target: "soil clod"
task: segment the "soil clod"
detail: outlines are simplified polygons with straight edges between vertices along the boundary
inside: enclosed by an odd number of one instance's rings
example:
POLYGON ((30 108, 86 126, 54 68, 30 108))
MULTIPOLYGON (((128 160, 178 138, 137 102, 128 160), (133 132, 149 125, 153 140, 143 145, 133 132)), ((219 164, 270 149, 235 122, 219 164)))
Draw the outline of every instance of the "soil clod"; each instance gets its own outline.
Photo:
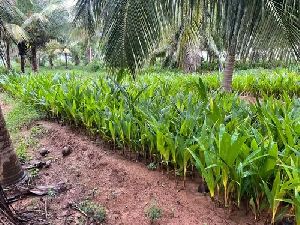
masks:
POLYGON ((70 146, 65 146, 62 150, 62 154, 64 157, 69 156, 72 152, 72 150, 70 146))
POLYGON ((44 157, 50 153, 50 151, 49 150, 45 148, 41 148, 39 152, 40 155, 44 157))

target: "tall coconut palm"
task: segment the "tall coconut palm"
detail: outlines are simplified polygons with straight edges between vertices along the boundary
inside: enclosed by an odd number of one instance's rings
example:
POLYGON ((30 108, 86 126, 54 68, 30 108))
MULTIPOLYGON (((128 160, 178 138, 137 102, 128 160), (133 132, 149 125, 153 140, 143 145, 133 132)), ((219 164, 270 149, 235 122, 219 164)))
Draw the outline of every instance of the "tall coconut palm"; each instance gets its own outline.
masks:
POLYGON ((0 109, 0 184, 3 185, 9 185, 17 182, 24 178, 25 174, 13 149, 12 144, 8 130, 7 130, 5 122, 1 108, 0 109))
POLYGON ((61 44, 56 40, 51 40, 47 43, 46 43, 45 47, 45 51, 47 54, 49 60, 49 64, 51 69, 53 68, 53 62, 54 58, 57 54, 56 53, 58 50, 59 52, 61 48, 61 44))
POLYGON ((87 28, 96 30, 100 26, 103 31, 105 40, 104 51, 106 63, 111 67, 122 69, 127 68, 134 72, 143 64, 158 43, 161 39, 165 27, 176 22, 183 15, 182 12, 187 12, 187 15, 191 16, 197 11, 201 12, 202 17, 200 30, 219 42, 227 53, 226 68, 224 74, 224 89, 230 91, 235 60, 237 56, 247 58, 255 51, 261 51, 265 49, 279 49, 290 52, 292 57, 298 56, 300 41, 299 0, 192 0, 151 0, 147 1, 139 0, 77 0, 75 23, 81 24, 87 28))
POLYGON ((37 56, 37 52, 38 48, 43 47, 49 40, 58 38, 61 33, 66 31, 64 29, 68 19, 68 14, 67 10, 59 5, 52 4, 47 7, 39 12, 35 12, 26 18, 22 25, 23 29, 27 32, 29 39, 28 41, 30 46, 31 51, 32 63, 32 68, 35 73, 38 69, 37 56))
MULTIPOLYGON (((9 19, 6 20, 21 27, 27 37, 26 41, 29 47, 30 47, 32 67, 33 71, 38 71, 37 52, 38 48, 43 47, 51 39, 61 38, 66 32, 68 28, 67 26, 68 22, 69 14, 67 10, 60 4, 59 5, 60 1, 56 1, 52 5, 52 1, 49 3, 48 1, 45 8, 45 2, 39 1, 17 0, 12 3, 7 0, 0 0, 4 2, 0 7, 0 15, 2 15, 9 19)), ((21 59, 24 59, 24 54, 20 52, 21 59)), ((25 43, 21 43, 23 48, 25 43)))
POLYGON ((14 23, 21 23, 22 19, 18 16, 17 9, 13 6, 9 0, 1 0, 0 9, 0 39, 4 42, 6 47, 5 51, 6 59, 6 63, 7 69, 10 69, 11 65, 10 60, 10 51, 11 41, 17 42, 19 38, 23 38, 19 28, 19 27, 15 26, 14 23))
MULTIPOLYGON (((27 40, 27 37, 24 30, 20 27, 24 19, 23 15, 15 5, 15 2, 8 0, 1 0, 0 9, 0 22, 2 26, 2 30, 4 31, 6 36, 8 40, 11 40, 18 44, 18 48, 21 44, 22 47, 20 52, 20 47, 19 49, 19 53, 21 57, 21 71, 25 73, 25 61, 26 49, 25 40, 27 40)), ((6 52, 8 53, 9 51, 7 48, 6 52)), ((6 46, 9 47, 9 45, 6 46)), ((9 58, 8 55, 7 58, 9 58)))
MULTIPOLYGON (((25 174, 21 167, 18 159, 13 149, 9 133, 6 127, 5 122, 2 111, 0 106, 0 185, 8 185, 16 182, 23 178, 25 174)), ((13 21, 10 17, 14 13, 12 8, 10 8, 10 2, 2 0, 0 8, 0 20, 3 27, 4 22, 8 21, 9 17, 13 21), (4 3, 8 7, 4 9, 4 3)))

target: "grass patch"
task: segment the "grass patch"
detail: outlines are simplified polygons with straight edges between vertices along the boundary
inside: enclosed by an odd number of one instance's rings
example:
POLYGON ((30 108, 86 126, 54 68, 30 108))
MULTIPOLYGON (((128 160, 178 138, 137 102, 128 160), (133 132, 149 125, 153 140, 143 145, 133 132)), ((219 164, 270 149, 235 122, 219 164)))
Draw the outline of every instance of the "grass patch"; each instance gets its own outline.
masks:
POLYGON ((15 149, 16 151, 16 153, 20 161, 23 163, 29 160, 30 159, 28 155, 27 150, 28 147, 25 141, 23 140, 22 139, 20 143, 19 143, 15 149))
POLYGON ((38 143, 38 137, 39 139, 44 132, 41 126, 34 126, 31 128, 29 137, 25 137, 21 135, 20 131, 23 127, 28 126, 37 120, 43 118, 43 114, 39 112, 32 106, 28 105, 21 101, 13 98, 5 93, 0 93, 0 99, 4 104, 9 106, 4 116, 6 121, 7 127, 10 133, 13 142, 15 147, 16 152, 21 162, 24 162, 30 159, 28 155, 27 151, 29 147, 36 147, 38 143))
POLYGON ((33 106, 26 105, 26 104, 22 102, 16 101, 14 105, 13 104, 13 108, 7 115, 6 120, 7 126, 10 132, 15 132, 21 129, 21 128, 30 124, 34 121, 38 120, 42 118, 42 115, 35 110, 33 106))
POLYGON ((104 207, 102 206, 87 200, 85 201, 80 203, 79 205, 79 209, 83 212, 91 219, 95 222, 97 223, 101 223, 105 221, 106 217, 106 211, 104 207))

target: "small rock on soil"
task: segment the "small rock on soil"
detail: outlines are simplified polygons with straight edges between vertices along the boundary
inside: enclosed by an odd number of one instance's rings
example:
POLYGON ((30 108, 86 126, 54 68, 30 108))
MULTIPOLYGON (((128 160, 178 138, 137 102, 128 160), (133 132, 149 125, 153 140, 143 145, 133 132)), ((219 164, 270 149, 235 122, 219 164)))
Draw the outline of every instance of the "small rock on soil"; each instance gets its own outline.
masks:
POLYGON ((62 150, 62 154, 64 157, 70 155, 72 152, 72 150, 70 146, 65 146, 62 150))

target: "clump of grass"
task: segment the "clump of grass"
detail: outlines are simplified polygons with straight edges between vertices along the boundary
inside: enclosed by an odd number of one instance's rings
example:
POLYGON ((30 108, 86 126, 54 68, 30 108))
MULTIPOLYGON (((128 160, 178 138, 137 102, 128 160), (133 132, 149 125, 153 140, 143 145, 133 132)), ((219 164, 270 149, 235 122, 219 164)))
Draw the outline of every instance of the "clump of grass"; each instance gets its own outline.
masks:
POLYGON ((34 169, 30 169, 29 172, 31 179, 35 178, 36 177, 37 177, 40 170, 37 168, 32 168, 34 169))
POLYGON ((150 207, 145 210, 145 215, 150 221, 150 223, 152 223, 160 219, 162 215, 162 209, 158 207, 155 201, 151 203, 150 207))
POLYGON ((5 93, 0 94, 0 99, 5 103, 10 105, 11 106, 11 110, 5 115, 6 123, 8 128, 11 133, 15 133, 23 127, 28 125, 32 123, 33 121, 41 119, 44 116, 39 112, 32 106, 27 104, 26 104, 20 100, 15 99, 5 93))
POLYGON ((23 139, 17 146, 15 149, 16 151, 16 153, 19 159, 23 164, 25 162, 30 159, 29 158, 27 151, 27 145, 23 139))
POLYGON ((45 130, 42 126, 37 126, 39 125, 32 127, 30 133, 30 137, 34 139, 36 139, 40 138, 44 135, 46 131, 45 130))
POLYGON ((148 167, 148 170, 152 170, 153 171, 157 169, 157 164, 153 162, 152 161, 149 165, 148 163, 147 169, 148 167))
POLYGON ((105 221, 106 217, 106 212, 105 208, 100 205, 94 203, 90 201, 87 200, 79 204, 79 209, 85 213, 88 217, 96 222, 101 223, 105 221))
POLYGON ((10 105, 11 109, 5 116, 7 127, 11 135, 15 148, 17 155, 22 163, 30 159, 26 150, 30 147, 35 147, 38 142, 37 140, 44 132, 43 128, 39 126, 34 126, 30 132, 30 136, 26 138, 21 136, 20 131, 22 127, 30 125, 33 122, 42 118, 44 116, 36 110, 33 106, 28 105, 21 101, 13 98, 5 93, 1 93, 0 98, 4 103, 10 105))
POLYGON ((31 128, 29 137, 22 137, 21 134, 15 133, 16 134, 12 136, 13 142, 17 144, 15 144, 15 149, 18 157, 21 162, 24 163, 30 159, 27 152, 28 148, 33 148, 37 147, 39 140, 45 132, 45 130, 43 127, 39 126, 35 126, 31 128))

